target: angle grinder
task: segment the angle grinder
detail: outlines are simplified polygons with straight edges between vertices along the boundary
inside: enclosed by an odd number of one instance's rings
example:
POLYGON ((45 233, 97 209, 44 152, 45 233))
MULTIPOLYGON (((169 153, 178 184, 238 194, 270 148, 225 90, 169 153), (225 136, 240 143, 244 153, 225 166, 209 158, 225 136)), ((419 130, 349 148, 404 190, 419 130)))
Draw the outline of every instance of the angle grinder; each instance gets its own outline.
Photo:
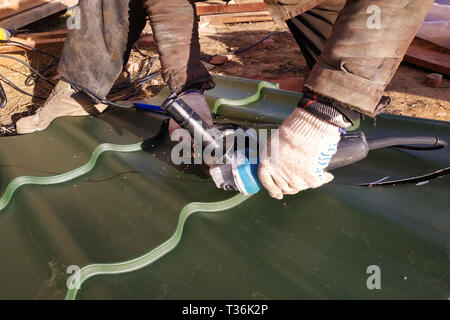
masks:
MULTIPOLYGON (((161 105, 161 109, 168 113, 179 126, 188 131, 193 138, 200 138, 204 148, 208 147, 211 150, 224 150, 213 157, 209 172, 217 187, 227 190, 238 191, 245 195, 258 193, 262 187, 258 177, 258 166, 257 137, 254 130, 250 130, 246 128, 240 128, 232 130, 221 130, 218 137, 217 130, 213 130, 196 112, 175 94, 171 94, 161 105), (225 143, 230 134, 234 135, 232 140, 236 141, 241 135, 247 141, 238 148, 236 144, 225 143)), ((419 150, 431 150, 445 148, 448 144, 436 137, 392 137, 368 140, 362 131, 352 131, 344 134, 339 142, 336 154, 332 158, 327 168, 328 171, 355 163, 367 157, 370 150, 388 147, 394 147, 419 150), (420 147, 416 147, 412 145, 427 145, 420 147)))

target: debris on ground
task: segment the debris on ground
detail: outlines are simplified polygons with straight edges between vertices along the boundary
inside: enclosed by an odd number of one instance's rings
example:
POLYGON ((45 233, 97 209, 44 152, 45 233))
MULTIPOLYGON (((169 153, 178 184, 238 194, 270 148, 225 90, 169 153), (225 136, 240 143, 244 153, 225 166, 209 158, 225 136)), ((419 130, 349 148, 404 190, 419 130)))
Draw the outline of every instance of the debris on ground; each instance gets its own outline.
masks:
POLYGON ((430 87, 438 88, 441 87, 443 79, 443 75, 437 73, 434 73, 426 75, 425 84, 429 86, 430 87))
POLYGON ((217 65, 221 65, 225 64, 229 60, 227 56, 221 55, 214 55, 209 62, 210 64, 217 65))

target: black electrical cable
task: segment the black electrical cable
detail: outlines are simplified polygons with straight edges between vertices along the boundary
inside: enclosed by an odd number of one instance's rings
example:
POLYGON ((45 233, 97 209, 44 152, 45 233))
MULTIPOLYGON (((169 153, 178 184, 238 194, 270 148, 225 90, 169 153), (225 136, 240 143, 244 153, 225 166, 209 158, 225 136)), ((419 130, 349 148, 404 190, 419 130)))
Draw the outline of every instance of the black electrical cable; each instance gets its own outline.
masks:
POLYGON ((20 42, 11 40, 0 40, 0 43, 6 44, 10 44, 16 46, 28 49, 34 51, 36 51, 51 57, 57 60, 58 62, 60 59, 60 58, 46 51, 36 48, 20 42))
POLYGON ((137 41, 134 45, 134 51, 135 49, 138 53, 144 57, 148 58, 151 56, 148 54, 143 53, 139 47, 137 41))
MULTIPOLYGON (((14 60, 24 65, 33 72, 25 81, 25 85, 30 86, 37 81, 37 78, 40 77, 53 86, 55 85, 47 78, 43 74, 43 72, 47 71, 57 63, 53 63, 38 71, 33 68, 25 62, 17 58, 11 56, 5 55, 0 55, 2 57, 14 60)), ((0 40, 0 43, 6 44, 10 44, 14 46, 20 47, 34 51, 44 54, 53 58, 58 62, 60 58, 50 53, 45 51, 28 45, 17 41, 9 40, 0 40)), ((0 78, 14 89, 19 92, 26 95, 31 97, 45 100, 45 98, 36 95, 30 94, 25 91, 21 89, 10 80, 3 75, 0 74, 0 78)), ((1 101, 2 108, 6 105, 7 97, 3 90, 1 91, 2 98, 2 103, 1 101)))
POLYGON ((415 184, 422 183, 426 183, 434 179, 440 178, 444 176, 450 175, 450 167, 440 169, 431 173, 419 176, 388 181, 380 181, 368 183, 355 184, 358 186, 365 187, 385 187, 401 185, 415 183, 415 184))
MULTIPOLYGON (((0 56, 9 59, 15 60, 28 68, 33 73, 25 80, 25 85, 30 86, 34 84, 39 77, 54 87, 55 84, 43 74, 59 62, 60 58, 46 51, 32 47, 23 43, 11 40, 2 40, 0 43, 7 43, 16 46, 26 48, 30 50, 36 51, 54 58, 56 62, 50 64, 40 70, 36 70, 27 63, 17 58, 2 54, 0 56)), ((111 93, 134 87, 139 87, 153 79, 161 76, 161 72, 151 73, 151 68, 154 61, 158 58, 152 58, 147 60, 146 64, 136 76, 126 81, 115 86, 111 89, 111 93)), ((108 100, 104 97, 100 97, 96 95, 91 91, 85 87, 72 83, 72 85, 90 94, 106 104, 119 107, 126 107, 128 106, 121 105, 108 100)), ((23 94, 36 98, 46 99, 42 97, 30 94, 21 89, 4 76, 2 76, 1 79, 13 88, 23 94)), ((142 88, 138 88, 137 92, 141 91, 142 88)), ((141 51, 140 54, 145 56, 141 51)), ((66 79, 65 82, 69 82, 66 79)), ((4 95, 4 96, 6 100, 6 95, 4 95)))
POLYGON ((153 79, 161 77, 161 72, 157 72, 155 73, 149 74, 149 75, 143 78, 138 81, 137 82, 138 85, 142 85, 153 79))
MULTIPOLYGON (((151 63, 155 58, 150 60, 147 64, 146 70, 141 70, 140 75, 145 73, 145 77, 138 79, 139 74, 130 81, 125 82, 113 88, 112 92, 129 88, 135 86, 139 86, 144 84, 152 79, 160 76, 160 72, 155 73, 151 74, 149 71, 151 67, 151 63)), ((14 60, 20 63, 28 68, 37 76, 41 78, 48 83, 54 87, 54 83, 53 83, 39 71, 38 71, 32 67, 27 63, 17 58, 8 55, 0 54, 0 57, 3 57, 14 60)), ((89 93, 98 99, 106 102, 111 105, 121 106, 110 101, 103 97, 101 99, 89 92, 87 88, 73 83, 74 86, 79 88, 89 93)), ((19 88, 10 81, 4 80, 15 89, 22 93, 29 95, 29 94, 19 88)), ((42 68, 43 72, 47 71, 53 64, 43 69, 42 68)), ((29 84, 30 79, 27 79, 26 84, 30 85, 29 84)), ((42 97, 34 96, 40 98, 42 97)))
POLYGON ((103 97, 84 86, 67 79, 63 77, 62 77, 58 79, 69 84, 75 89, 80 90, 78 91, 83 91, 94 97, 98 100, 103 104, 110 106, 114 106, 122 108, 129 108, 127 109, 134 107, 131 105, 126 105, 118 104, 109 100, 104 97, 103 97))
POLYGON ((116 85, 111 89, 110 93, 114 93, 121 90, 137 86, 144 84, 155 77, 154 75, 159 74, 157 73, 153 74, 151 73, 151 69, 153 65, 153 62, 158 58, 152 58, 147 60, 146 61, 144 65, 144 66, 136 76, 116 85))
MULTIPOLYGON (((11 81, 6 77, 4 75, 0 74, 0 79, 2 80, 14 89, 23 94, 31 97, 43 100, 46 100, 46 98, 39 96, 31 94, 23 90, 17 86, 11 81)), ((5 98, 6 100, 6 96, 5 94, 5 98)))
MULTIPOLYGON (((54 84, 47 78, 38 71, 36 70, 27 63, 15 57, 10 56, 2 54, 0 54, 0 57, 5 57, 3 58, 11 59, 20 63, 25 66, 52 86, 54 86, 54 84)), ((25 95, 35 98, 43 100, 46 100, 46 98, 36 95, 31 94, 23 90, 16 85, 10 80, 6 77, 4 75, 0 74, 0 79, 2 80, 14 89, 19 92, 25 95)), ((2 95, 4 95, 4 100, 7 100, 6 93, 5 95, 3 91, 2 95)))
POLYGON ((151 71, 151 67, 153 66, 153 62, 157 59, 155 58, 150 58, 152 59, 147 59, 144 66, 137 75, 129 80, 129 82, 133 82, 147 74, 151 71))
MULTIPOLYGON (((151 64, 155 58, 149 60, 146 65, 147 67, 142 70, 139 74, 130 81, 125 82, 120 85, 119 90, 126 89, 135 86, 140 86, 144 84, 153 79, 161 76, 161 72, 150 73, 151 64), (144 73, 146 75, 140 79, 137 78, 144 73)), ((60 78, 60 80, 64 81, 74 87, 89 94, 98 99, 102 103, 107 105, 114 106, 122 108, 130 108, 130 106, 118 104, 103 97, 95 93, 88 88, 74 82, 68 80, 64 78, 60 78)), ((38 71, 32 67, 27 63, 17 58, 8 55, 0 54, 0 57, 2 57, 14 60, 24 65, 34 73, 37 77, 41 78, 53 86, 55 85, 46 77, 39 71, 38 71)), ((0 78, 6 83, 19 92, 26 95, 31 97, 40 99, 45 100, 46 98, 31 94, 21 89, 6 77, 0 74, 0 78)), ((41 70, 44 72, 49 69, 49 65, 45 68, 41 70)), ((30 81, 28 78, 26 82, 27 82, 30 81)), ((6 100, 6 95, 4 95, 4 96, 6 100)), ((135 92, 139 92, 139 90, 135 92)))
POLYGON ((120 100, 125 101, 134 97, 138 95, 143 89, 141 86, 140 88, 139 88, 133 93, 126 96, 123 96, 116 98, 113 99, 110 101, 115 102, 120 100))
POLYGON ((413 150, 419 150, 423 151, 430 150, 436 150, 441 149, 447 147, 447 142, 436 137, 418 136, 416 137, 392 137, 373 139, 368 139, 367 142, 370 150, 372 150, 389 147, 393 148, 397 148, 413 150))
MULTIPOLYGON (((25 83, 26 86, 31 86, 35 84, 39 78, 39 76, 33 73, 32 73, 26 78, 25 83)), ((39 70, 39 73, 45 75, 44 73, 51 69, 53 67, 57 65, 57 63, 52 63, 39 70)))
MULTIPOLYGON (((272 32, 267 35, 263 38, 255 43, 245 48, 236 50, 236 51, 231 52, 231 54, 235 55, 243 52, 253 48, 267 39, 274 35, 279 34, 285 33, 285 31, 282 31, 278 32, 272 32)), ((202 61, 203 60, 207 60, 208 61, 212 56, 210 55, 205 55, 201 56, 202 61)), ((228 53, 223 53, 226 54, 228 53)))
POLYGON ((274 35, 279 34, 285 33, 285 31, 281 31, 279 32, 272 32, 267 35, 263 38, 257 42, 248 47, 241 49, 239 49, 233 52, 233 54, 238 54, 242 52, 246 51, 255 47, 259 44, 266 40, 267 39, 274 35))
POLYGON ((0 54, 0 58, 1 57, 9 59, 16 61, 30 69, 33 72, 45 81, 51 85, 54 86, 54 82, 53 84, 48 78, 43 75, 38 71, 32 67, 27 63, 15 57, 3 54, 0 54))

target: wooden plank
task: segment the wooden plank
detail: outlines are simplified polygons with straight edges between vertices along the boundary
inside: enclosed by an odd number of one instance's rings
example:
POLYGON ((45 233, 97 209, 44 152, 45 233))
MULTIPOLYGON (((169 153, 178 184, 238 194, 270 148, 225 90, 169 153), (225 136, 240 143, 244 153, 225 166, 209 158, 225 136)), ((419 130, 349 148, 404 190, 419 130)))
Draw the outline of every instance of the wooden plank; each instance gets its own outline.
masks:
POLYGON ((404 58, 404 60, 411 63, 440 73, 445 74, 450 76, 450 55, 425 48, 419 47, 411 44, 404 58))
POLYGON ((20 13, 21 12, 25 11, 49 2, 51 2, 54 0, 9 0, 7 1, 3 1, 0 5, 0 19, 3 19, 20 13))
POLYGON ((52 31, 35 33, 19 35, 18 38, 25 39, 29 37, 34 38, 32 39, 52 38, 54 38, 62 36, 67 36, 67 35, 69 31, 68 29, 59 29, 61 30, 56 30, 52 31))
MULTIPOLYGON (((36 33, 20 36, 22 37, 12 38, 11 40, 17 41, 29 46, 33 47, 38 47, 46 45, 54 45, 60 43, 64 43, 69 30, 66 29, 49 32, 36 33)), ((23 48, 11 45, 0 45, 0 53, 22 52, 28 49, 23 48)))
MULTIPOLYGON (((32 8, 4 19, 0 19, 0 26, 2 27, 18 29, 26 25, 41 19, 47 16, 77 4, 79 0, 25 0, 25 2, 32 8), (36 4, 40 2, 39 6, 32 7, 32 3, 36 4)), ((241 13, 267 12, 267 8, 265 2, 256 2, 254 3, 248 3, 221 5, 207 5, 197 6, 197 13, 201 16, 207 16, 211 15, 241 13)), ((238 18, 230 16, 222 19, 212 18, 211 21, 222 23, 247 22, 245 21, 247 20, 241 17, 238 18)), ((250 14, 251 17, 247 21, 270 21, 271 19, 264 17, 257 18, 252 14, 250 14)), ((23 2, 22 1, 14 0, 17 2, 23 2)))
POLYGON ((263 2, 255 2, 253 3, 232 4, 224 5, 209 5, 197 6, 197 14, 200 16, 218 14, 235 13, 250 12, 267 11, 267 5, 263 2))
POLYGON ((75 5, 78 3, 78 0, 56 0, 39 6, 10 17, 5 19, 0 20, 0 27, 18 29, 39 20, 75 5))
POLYGON ((241 23, 246 22, 255 22, 272 21, 272 18, 269 12, 250 12, 248 13, 221 14, 202 16, 200 18, 201 23, 206 22, 213 24, 241 23))

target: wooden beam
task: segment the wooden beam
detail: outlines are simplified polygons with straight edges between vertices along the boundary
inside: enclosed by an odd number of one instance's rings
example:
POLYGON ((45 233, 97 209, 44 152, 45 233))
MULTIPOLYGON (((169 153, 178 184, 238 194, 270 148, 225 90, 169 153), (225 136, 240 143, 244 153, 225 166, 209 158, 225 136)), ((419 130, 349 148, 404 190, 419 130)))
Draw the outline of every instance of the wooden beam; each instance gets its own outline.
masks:
POLYGON ((425 48, 419 47, 411 44, 404 58, 404 60, 411 63, 440 73, 445 74, 450 76, 450 55, 425 48))
POLYGON ((0 20, 0 27, 18 29, 48 16, 64 10, 77 4, 79 0, 54 0, 47 3, 42 4, 39 6, 25 11, 12 16, 5 19, 0 20))
POLYGON ((7 0, 9 1, 5 1, 0 4, 0 19, 2 19, 18 14, 22 12, 33 8, 49 2, 52 2, 54 0, 7 0))
POLYGON ((241 23, 244 22, 255 22, 272 21, 272 18, 269 12, 259 11, 261 12, 249 12, 229 14, 223 14, 211 15, 201 16, 200 19, 201 23, 206 22, 213 24, 241 23))
POLYGON ((32 39, 52 38, 54 38, 62 36, 67 36, 67 35, 69 31, 68 29, 62 29, 58 30, 50 31, 34 33, 26 34, 19 35, 18 38, 25 39, 29 37, 34 38, 32 39))
MULTIPOLYGON (((11 40, 17 41, 34 48, 46 45, 54 45, 59 43, 63 43, 66 41, 66 37, 68 33, 67 29, 60 30, 49 32, 34 33, 26 35, 22 35, 21 37, 13 38, 11 40)), ((28 49, 26 49, 21 47, 10 45, 0 45, 0 53, 22 52, 28 49)))

